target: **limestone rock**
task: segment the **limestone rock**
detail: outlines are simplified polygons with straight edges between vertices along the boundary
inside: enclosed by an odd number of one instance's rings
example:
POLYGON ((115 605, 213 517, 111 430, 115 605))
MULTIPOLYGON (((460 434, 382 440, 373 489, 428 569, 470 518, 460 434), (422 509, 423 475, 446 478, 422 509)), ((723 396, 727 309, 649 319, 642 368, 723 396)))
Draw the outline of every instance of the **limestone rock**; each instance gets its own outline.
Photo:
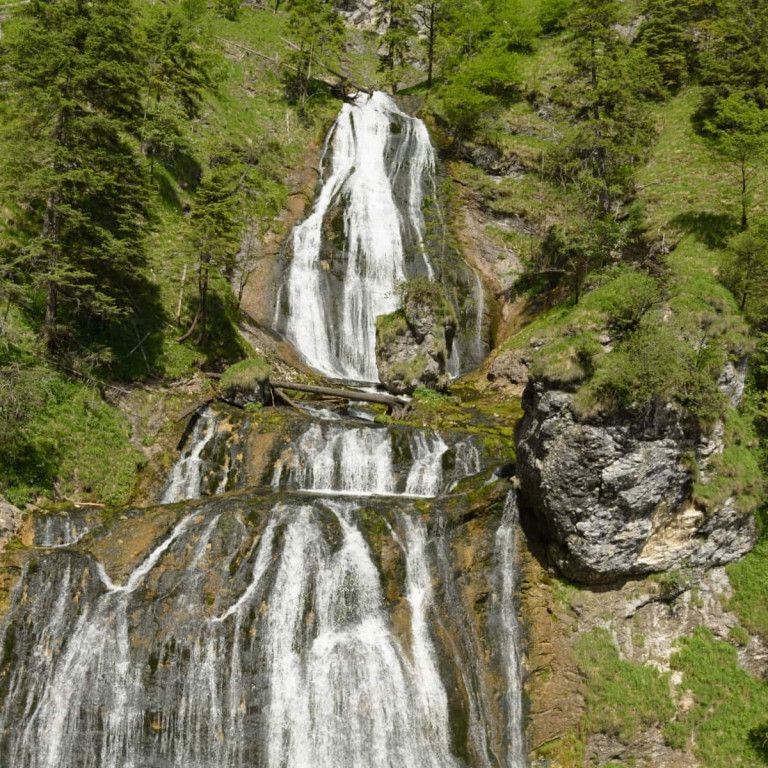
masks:
POLYGON ((553 561, 565 575, 580 582, 599 583, 669 569, 680 565, 709 566, 724 564, 745 555, 754 543, 754 518, 740 511, 732 498, 718 508, 706 511, 696 507, 692 501, 693 481, 692 462, 698 460, 699 435, 697 425, 670 405, 658 405, 652 413, 623 412, 583 421, 575 413, 572 394, 547 388, 539 381, 530 382, 524 396, 525 415, 519 427, 517 460, 523 506, 533 515, 547 541, 553 561))
POLYGON ((451 345, 456 331, 456 322, 450 306, 443 298, 438 286, 420 280, 405 288, 403 308, 394 313, 380 317, 377 322, 376 345, 376 358, 381 382, 394 394, 411 394, 417 387, 422 386, 443 391, 449 383, 447 368, 451 345))
POLYGON ((516 350, 506 350, 494 358, 489 367, 486 377, 493 385, 494 389, 508 389, 518 396, 522 394, 529 378, 529 357, 524 351, 516 350))
POLYGON ((0 497, 0 551, 2 551, 9 540, 19 531, 22 521, 22 512, 16 507, 0 497))
POLYGON ((347 23, 352 26, 367 30, 378 31, 380 26, 380 20, 377 13, 377 0, 337 0, 336 5, 340 13, 347 23))

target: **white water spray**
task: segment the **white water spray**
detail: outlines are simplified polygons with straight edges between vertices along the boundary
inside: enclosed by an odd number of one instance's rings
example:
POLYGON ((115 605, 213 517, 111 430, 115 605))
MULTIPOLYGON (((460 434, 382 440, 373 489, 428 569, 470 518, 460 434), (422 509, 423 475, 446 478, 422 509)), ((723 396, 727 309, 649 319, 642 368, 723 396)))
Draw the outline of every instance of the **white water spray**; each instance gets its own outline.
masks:
POLYGON ((375 358, 375 323, 378 316, 392 312, 399 306, 398 285, 408 276, 408 248, 415 248, 430 279, 434 275, 424 245, 424 185, 434 185, 435 157, 424 122, 403 114, 389 96, 379 92, 371 96, 359 95, 352 104, 344 105, 329 137, 323 165, 331 165, 311 215, 293 231, 293 258, 287 283, 288 304, 287 337, 311 366, 330 377, 373 382, 379 379, 375 358), (328 242, 332 227, 343 227, 343 245, 328 242), (327 250, 339 247, 343 252, 340 258, 327 250), (338 287, 330 285, 331 277, 337 281, 338 287))

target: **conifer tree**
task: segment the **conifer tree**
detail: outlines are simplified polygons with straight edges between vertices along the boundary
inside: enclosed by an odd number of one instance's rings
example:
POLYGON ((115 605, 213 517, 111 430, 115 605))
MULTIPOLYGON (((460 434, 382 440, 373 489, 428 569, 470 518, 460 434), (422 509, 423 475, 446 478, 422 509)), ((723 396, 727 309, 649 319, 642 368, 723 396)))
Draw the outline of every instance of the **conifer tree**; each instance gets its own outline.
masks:
POLYGON ((604 78, 610 77, 610 72, 615 63, 623 42, 616 28, 619 20, 620 5, 618 0, 584 0, 575 4, 568 18, 568 28, 571 34, 570 56, 576 75, 577 86, 574 92, 584 94, 583 106, 592 113, 595 119, 599 119, 601 110, 601 102, 605 89, 602 88, 604 78))
POLYGON ((690 72, 695 68, 696 48, 691 29, 694 9, 684 0, 646 0, 644 11, 645 20, 641 26, 636 43, 641 46, 645 54, 658 70, 658 89, 662 96, 668 93, 675 93, 687 80, 690 72))
POLYGON ((131 0, 101 0, 97 3, 80 0, 32 0, 9 27, 2 49, 3 75, 7 85, 8 120, 4 128, 16 152, 6 160, 4 183, 12 187, 21 211, 18 236, 6 239, 2 246, 2 259, 14 258, 42 295, 44 336, 49 352, 58 353, 82 325, 107 322, 132 311, 127 287, 142 267, 146 188, 141 166, 130 137, 142 117, 142 65, 137 37, 137 12, 131 0))
POLYGON ((344 38, 344 25, 332 0, 292 0, 289 11, 288 31, 293 45, 290 61, 289 90, 292 96, 303 103, 308 93, 309 84, 318 66, 334 66, 339 58, 344 38))
POLYGON ((197 256, 198 289, 197 304, 194 317, 189 327, 180 340, 187 340, 197 331, 200 342, 205 341, 207 332, 209 294, 212 271, 229 276, 233 268, 239 245, 239 237, 242 227, 239 211, 240 164, 232 157, 213 158, 210 170, 204 177, 197 191, 191 214, 192 244, 197 256))
POLYGON ((416 28, 414 22, 414 16, 415 10, 413 0, 378 0, 376 7, 376 14, 379 24, 384 26, 384 33, 382 38, 380 58, 380 68, 385 74, 393 93, 397 91, 411 48, 416 36, 416 28))

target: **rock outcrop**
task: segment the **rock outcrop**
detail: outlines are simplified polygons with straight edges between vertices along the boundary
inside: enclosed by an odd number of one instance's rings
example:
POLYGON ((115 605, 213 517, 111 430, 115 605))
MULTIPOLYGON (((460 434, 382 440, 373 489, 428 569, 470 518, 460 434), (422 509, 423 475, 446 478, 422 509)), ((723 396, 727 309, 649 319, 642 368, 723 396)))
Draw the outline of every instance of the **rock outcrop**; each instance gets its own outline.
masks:
POLYGON ((569 578, 586 583, 608 582, 681 566, 705 566, 725 564, 746 554, 755 542, 754 517, 739 510, 733 498, 713 509, 703 510, 693 503, 693 478, 701 441, 697 424, 671 405, 659 405, 650 412, 624 412, 582 420, 577 416, 571 393, 547 388, 539 381, 530 381, 524 396, 525 415, 518 430, 518 474, 523 505, 544 535, 554 564, 569 578))
POLYGON ((19 531, 22 521, 22 512, 16 507, 0 497, 0 551, 1 553, 8 541, 19 531))
POLYGON ((377 322, 376 337, 376 359, 381 382, 394 394, 410 394, 419 386, 443 391, 450 381, 447 369, 451 346, 456 330, 456 320, 452 308, 444 298, 438 286, 425 280, 418 279, 406 284, 402 308, 394 313, 380 317, 377 322))

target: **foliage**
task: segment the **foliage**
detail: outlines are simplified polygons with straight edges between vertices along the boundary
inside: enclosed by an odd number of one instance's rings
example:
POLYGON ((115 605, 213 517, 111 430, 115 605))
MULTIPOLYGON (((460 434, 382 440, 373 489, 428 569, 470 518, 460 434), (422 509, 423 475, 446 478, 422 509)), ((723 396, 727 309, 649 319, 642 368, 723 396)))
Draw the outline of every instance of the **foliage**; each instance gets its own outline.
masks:
POLYGON ((14 503, 23 504, 49 492, 54 485, 59 497, 81 500, 98 500, 110 504, 124 504, 129 500, 142 456, 129 444, 129 424, 123 415, 103 402, 98 391, 92 387, 64 380, 60 375, 45 369, 25 369, 4 375, 0 391, 0 420, 15 419, 23 409, 24 417, 14 424, 8 424, 0 450, 0 491, 14 503))
POLYGON ((391 89, 393 93, 397 91, 402 74, 407 62, 408 55, 416 34, 414 22, 415 5, 412 0, 377 0, 375 8, 375 15, 378 25, 384 27, 381 43, 380 64, 380 69, 384 72, 387 84, 391 89))
POLYGON ((141 117, 142 71, 135 4, 113 0, 94 4, 65 0, 56 4, 35 2, 21 10, 3 42, 3 71, 6 81, 10 119, 5 126, 16 149, 6 168, 4 185, 12 184, 19 209, 18 234, 3 239, 1 259, 27 278, 44 303, 43 327, 50 354, 61 354, 83 335, 104 336, 104 326, 118 325, 132 313, 131 292, 140 292, 145 261, 144 240, 148 200, 145 178, 130 138, 141 117))
POLYGON ((240 206, 238 201, 239 183, 239 167, 232 157, 226 157, 215 158, 211 168, 202 181, 196 195, 190 218, 193 245, 197 258, 198 291, 197 308, 189 328, 184 335, 186 339, 197 330, 199 341, 205 341, 207 332, 209 291, 211 272, 215 271, 231 277, 243 225, 238 215, 240 206))
POLYGON ((749 735, 750 742, 757 753, 762 757, 765 762, 768 762, 768 722, 766 722, 757 726, 750 730, 749 735))
POLYGON ((751 182, 757 170, 768 156, 768 108, 761 107, 742 93, 735 93, 716 102, 713 116, 704 123, 712 149, 726 161, 735 167, 741 203, 741 229, 746 229, 748 225, 748 213, 751 191, 751 182))
POLYGON ((733 597, 728 601, 728 608, 736 613, 746 628, 768 640, 768 597, 765 586, 768 581, 768 539, 764 534, 753 551, 740 561, 727 566, 729 578, 734 591, 733 597))
POLYGON ((519 67, 522 55, 530 49, 541 27, 531 5, 518 1, 500 4, 485 0, 467 3, 451 0, 444 2, 440 19, 441 44, 440 61, 444 80, 437 94, 436 105, 457 138, 468 137, 477 131, 480 121, 500 100, 519 97, 520 84, 519 67))
POLYGON ((762 764, 750 741, 749 732, 763 723, 768 705, 768 689, 763 682, 750 676, 739 664, 736 648, 728 643, 716 640, 708 629, 698 628, 691 636, 680 640, 680 651, 671 658, 672 667, 683 674, 683 686, 692 693, 693 706, 666 725, 665 736, 672 746, 681 748, 693 738, 696 753, 701 763, 709 768, 756 767, 762 764))
POLYGON ((531 365, 531 376, 571 390, 591 375, 594 369, 595 358, 600 354, 601 348, 593 334, 585 333, 562 338, 547 344, 535 355, 531 365))
POLYGON ((574 649, 579 668, 585 680, 587 710, 584 722, 591 733, 600 732, 615 736, 627 743, 651 726, 665 724, 672 716, 675 709, 669 693, 668 675, 661 674, 651 666, 644 666, 621 660, 609 633, 602 629, 596 629, 577 637, 574 649))
POLYGON ((264 358, 257 356, 239 362, 226 369, 222 375, 220 382, 221 390, 233 389, 247 391, 254 391, 261 384, 268 380, 272 370, 264 358))
POLYGON ((717 0, 712 20, 707 29, 709 43, 702 52, 702 80, 706 87, 702 101, 702 112, 710 113, 721 99, 728 100, 735 94, 757 104, 762 110, 768 107, 768 5, 765 0, 717 0))
MULTIPOLYGON (((602 356, 596 361, 594 375, 579 393, 577 400, 581 410, 590 411, 597 407, 609 408, 651 405, 656 402, 676 402, 695 415, 705 424, 711 424, 723 410, 724 400, 717 386, 717 380, 723 365, 725 352, 716 331, 708 336, 706 328, 700 328, 701 337, 695 347, 686 336, 690 329, 663 320, 656 315, 647 315, 632 335, 623 340, 610 354, 602 356)), ((702 325, 709 326, 709 319, 702 318, 702 325)))
POLYGON ((343 24, 333 2, 329 0, 291 0, 289 12, 288 33, 294 46, 291 50, 289 62, 292 71, 286 75, 289 96, 304 105, 306 99, 310 94, 310 83, 317 67, 336 65, 341 52, 343 37, 343 24))
POLYGON ((768 318, 768 221, 763 220, 730 239, 720 275, 723 282, 732 292, 736 298, 740 309, 754 326, 762 326, 768 318))
POLYGON ((710 465, 712 476, 704 483, 699 481, 694 488, 694 495, 697 502, 707 509, 712 509, 722 505, 730 499, 735 499, 736 507, 745 512, 754 512, 762 502, 765 482, 758 454, 758 444, 753 423, 748 415, 731 409, 726 414, 724 423, 725 429, 724 441, 725 446, 722 452, 712 458, 710 465))

